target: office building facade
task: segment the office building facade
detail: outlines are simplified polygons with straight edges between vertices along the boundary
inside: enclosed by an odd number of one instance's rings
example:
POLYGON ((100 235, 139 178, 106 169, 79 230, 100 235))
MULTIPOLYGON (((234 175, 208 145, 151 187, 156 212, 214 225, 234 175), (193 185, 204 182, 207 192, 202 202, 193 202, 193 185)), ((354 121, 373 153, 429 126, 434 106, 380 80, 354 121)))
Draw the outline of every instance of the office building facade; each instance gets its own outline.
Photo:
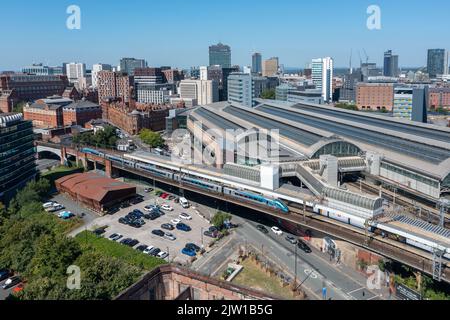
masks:
POLYGON ((221 44, 223 43, 219 43, 216 45, 211 45, 209 48, 209 65, 211 66, 215 65, 219 65, 223 68, 227 68, 231 67, 231 48, 227 45, 221 44))
POLYGON ((395 117, 402 118, 414 121, 426 123, 427 121, 428 88, 427 86, 422 87, 394 87, 394 97, 393 116, 395 117))
POLYGON ((429 49, 427 59, 427 70, 431 78, 435 78, 439 75, 446 75, 449 73, 448 56, 448 51, 444 49, 429 49))
POLYGON ((134 75, 134 72, 136 68, 143 68, 147 67, 147 63, 144 59, 126 58, 122 58, 120 61, 120 72, 126 73, 131 76, 134 75))
POLYGON ((125 102, 130 102, 134 97, 134 77, 128 75, 123 73, 110 71, 100 71, 98 74, 98 96, 99 102, 106 99, 112 98, 114 99, 119 98, 125 102))
POLYGON ((52 67, 48 66, 45 66, 41 63, 37 64, 32 64, 31 66, 27 66, 22 68, 22 73, 24 73, 32 75, 63 75, 63 71, 61 66, 56 66, 52 67))
POLYGON ((245 106, 249 107, 253 107, 253 102, 254 94, 251 74, 245 73, 231 73, 228 78, 228 101, 232 103, 238 103, 245 106))
POLYGON ((18 189, 22 187, 28 182, 35 178, 36 174, 35 156, 36 152, 34 145, 34 135, 31 121, 23 120, 22 114, 14 113, 0 113, 0 202, 6 203, 14 196, 18 189))
POLYGON ((66 64, 66 74, 70 83, 76 83, 78 82, 80 78, 82 78, 86 76, 86 65, 83 63, 77 63, 74 62, 66 64))
POLYGON ((196 99, 199 105, 204 105, 219 101, 219 94, 218 85, 216 81, 208 80, 182 80, 180 83, 180 99, 192 99, 192 100, 196 99))
POLYGON ((399 75, 399 59, 398 55, 394 55, 391 50, 389 50, 384 53, 384 62, 383 75, 386 77, 398 77, 399 75))
POLYGON ((272 58, 265 60, 264 61, 262 67, 262 75, 268 77, 277 75, 279 66, 279 61, 278 57, 272 57, 272 58))
POLYGON ((313 59, 311 64, 312 72, 312 78, 313 82, 317 89, 321 89, 322 93, 323 100, 327 102, 332 101, 333 93, 333 59, 329 57, 324 58, 313 59))
POLYGON ((256 74, 262 74, 262 58, 261 54, 256 52, 252 56, 252 72, 256 74))

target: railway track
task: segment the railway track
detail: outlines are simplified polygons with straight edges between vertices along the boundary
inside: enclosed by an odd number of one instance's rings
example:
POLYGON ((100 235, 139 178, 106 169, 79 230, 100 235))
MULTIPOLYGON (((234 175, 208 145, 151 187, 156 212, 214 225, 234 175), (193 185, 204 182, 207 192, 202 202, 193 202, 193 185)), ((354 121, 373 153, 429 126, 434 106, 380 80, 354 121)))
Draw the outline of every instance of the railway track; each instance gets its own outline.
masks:
MULTIPOLYGON (((440 212, 436 209, 425 205, 419 202, 411 200, 399 194, 395 194, 395 204, 404 207, 405 212, 402 212, 413 216, 416 218, 438 225, 440 221, 440 212), (415 208, 420 208, 422 209, 418 212, 415 208)), ((360 188, 370 194, 379 195, 380 190, 378 186, 374 186, 363 182, 362 181, 360 186, 359 183, 346 183, 355 188, 360 189, 360 188)), ((386 189, 382 189, 382 198, 392 202, 394 201, 394 193, 391 191, 386 189)), ((450 214, 446 213, 444 220, 444 227, 450 229, 450 214)))

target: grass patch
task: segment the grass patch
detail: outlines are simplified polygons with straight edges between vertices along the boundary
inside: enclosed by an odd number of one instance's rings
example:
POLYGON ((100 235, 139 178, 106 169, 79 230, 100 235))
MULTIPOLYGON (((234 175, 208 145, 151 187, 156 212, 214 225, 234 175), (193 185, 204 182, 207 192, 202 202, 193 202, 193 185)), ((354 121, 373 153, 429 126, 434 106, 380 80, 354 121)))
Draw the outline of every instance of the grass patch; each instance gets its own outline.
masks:
POLYGON ((101 237, 96 236, 92 231, 83 231, 75 237, 76 241, 80 244, 83 250, 91 248, 105 255, 117 258, 131 265, 138 267, 143 270, 149 271, 160 265, 168 263, 165 260, 143 254, 143 253, 134 249, 111 240, 101 237))
POLYGON ((241 263, 244 268, 233 280, 232 283, 233 283, 271 294, 290 300, 294 299, 289 287, 283 287, 278 279, 274 277, 269 276, 251 261, 247 259, 241 263))
POLYGON ((54 181, 59 179, 60 178, 70 174, 79 173, 83 172, 85 170, 81 167, 69 167, 61 165, 60 165, 42 174, 41 177, 45 178, 46 179, 54 186, 54 181))

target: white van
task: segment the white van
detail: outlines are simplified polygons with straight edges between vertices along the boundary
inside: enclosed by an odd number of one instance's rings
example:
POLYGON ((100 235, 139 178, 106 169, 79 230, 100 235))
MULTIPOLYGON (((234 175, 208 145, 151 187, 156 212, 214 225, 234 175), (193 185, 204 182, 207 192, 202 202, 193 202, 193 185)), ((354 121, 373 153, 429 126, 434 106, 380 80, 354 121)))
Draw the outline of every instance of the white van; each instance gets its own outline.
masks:
POLYGON ((186 198, 182 197, 180 197, 179 200, 179 202, 183 208, 189 208, 189 203, 186 198))

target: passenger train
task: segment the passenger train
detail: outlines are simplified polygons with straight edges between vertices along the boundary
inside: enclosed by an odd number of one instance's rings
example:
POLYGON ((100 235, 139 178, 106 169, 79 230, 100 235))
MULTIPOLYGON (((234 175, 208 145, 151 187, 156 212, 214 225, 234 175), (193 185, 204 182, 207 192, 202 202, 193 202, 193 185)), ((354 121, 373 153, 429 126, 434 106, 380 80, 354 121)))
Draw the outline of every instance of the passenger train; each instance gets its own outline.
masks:
MULTIPOLYGON (((287 214, 289 213, 289 208, 284 202, 301 204, 303 207, 303 200, 274 192, 268 191, 263 194, 259 192, 258 188, 228 180, 219 175, 200 173, 185 168, 190 166, 179 166, 165 163, 163 159, 159 160, 150 160, 139 156, 126 154, 122 157, 106 154, 90 148, 84 148, 80 150, 85 153, 103 157, 120 165, 149 172, 151 174, 207 190, 208 192, 222 194, 230 197, 242 199, 244 201, 267 207, 273 210, 287 214)), ((426 251, 431 252, 438 250, 444 252, 443 257, 450 260, 450 248, 441 243, 420 235, 407 232, 384 223, 370 222, 370 231, 426 251)), ((317 214, 363 229, 366 229, 366 219, 325 206, 319 203, 305 202, 306 209, 317 214)))

